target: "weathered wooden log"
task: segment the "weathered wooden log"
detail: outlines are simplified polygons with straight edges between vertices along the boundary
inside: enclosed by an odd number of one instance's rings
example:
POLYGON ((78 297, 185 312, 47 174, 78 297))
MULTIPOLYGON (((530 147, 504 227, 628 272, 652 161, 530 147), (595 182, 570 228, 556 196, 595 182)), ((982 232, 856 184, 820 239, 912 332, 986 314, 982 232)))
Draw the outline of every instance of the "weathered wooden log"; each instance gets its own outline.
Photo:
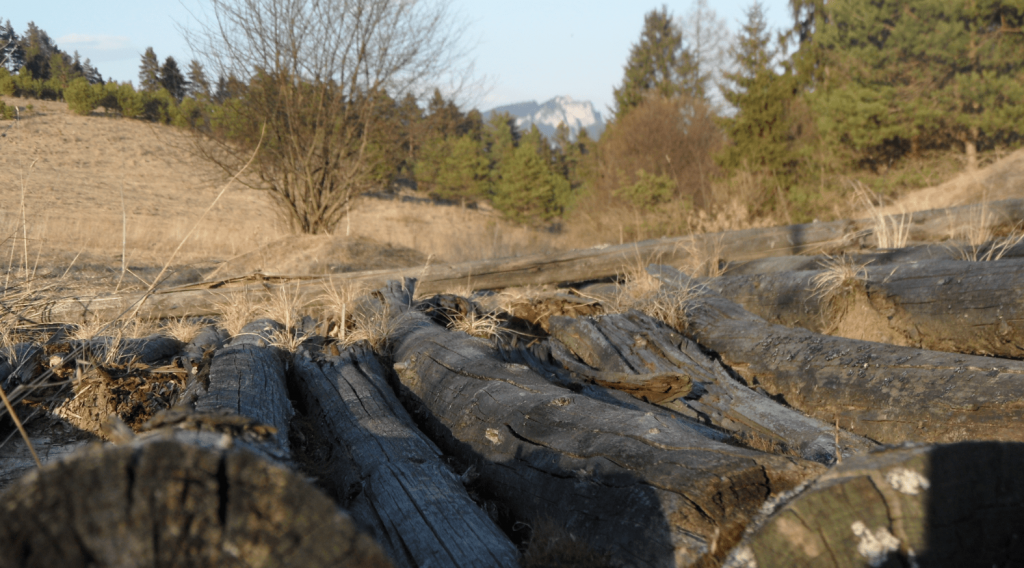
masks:
POLYGON ((691 288, 699 285, 670 267, 650 267, 668 285, 690 290, 680 296, 686 311, 684 334, 715 354, 751 386, 760 386, 770 395, 811 416, 882 443, 923 442, 948 442, 970 440, 1024 441, 1024 363, 1018 361, 938 352, 816 334, 807 330, 770 324, 712 291, 691 288))
POLYGON ((1024 444, 983 442, 893 448, 852 459, 828 471, 792 500, 777 507, 773 515, 753 525, 743 543, 732 552, 726 567, 787 568, 793 566, 837 567, 856 566, 996 566, 1024 562, 1024 489, 1019 473, 1024 466, 1024 444))
POLYGON ((188 372, 185 385, 175 405, 184 405, 190 409, 194 409, 199 396, 209 388, 209 368, 213 354, 229 340, 229 335, 226 330, 211 325, 203 328, 196 335, 184 348, 181 361, 182 367, 188 372))
MULTIPOLYGON (((871 245, 874 220, 844 220, 825 223, 816 223, 670 238, 566 252, 548 256, 538 255, 400 270, 383 270, 334 275, 328 278, 303 275, 258 275, 259 282, 232 286, 223 281, 210 282, 169 290, 158 291, 144 298, 138 295, 77 297, 56 300, 40 312, 41 321, 78 322, 115 319, 127 311, 149 319, 216 315, 226 294, 247 292, 256 301, 272 298, 280 285, 273 281, 304 282, 296 293, 293 284, 286 284, 302 303, 313 306, 323 303, 325 286, 344 285, 372 289, 394 279, 414 275, 421 280, 420 292, 425 294, 441 292, 456 287, 469 287, 476 290, 505 288, 515 286, 587 281, 619 276, 627 266, 655 261, 678 266, 695 254, 710 255, 733 261, 808 253, 845 251, 871 245)), ((1013 227, 1024 215, 1024 200, 1007 200, 989 204, 983 220, 977 220, 977 205, 912 213, 904 217, 912 240, 926 241, 945 240, 958 228, 972 222, 980 228, 996 231, 1013 227)))
MULTIPOLYGON (((665 406, 689 416, 705 419, 715 426, 734 433, 741 438, 761 441, 767 445, 778 445, 781 451, 797 451, 803 458, 827 464, 834 462, 839 451, 845 456, 865 452, 877 446, 873 443, 781 405, 760 393, 740 384, 729 376, 721 364, 704 355, 697 345, 644 314, 635 311, 627 314, 611 314, 596 318, 551 318, 548 323, 553 336, 555 358, 568 368, 575 368, 586 377, 590 371, 579 366, 636 377, 655 376, 682 376, 697 386, 695 395, 670 399, 665 406), (557 349, 563 343, 568 349, 557 349), (574 361, 577 355, 583 362, 574 361)), ((643 392, 633 389, 634 396, 643 392)))
MULTIPOLYGON (((36 417, 22 416, 21 418, 33 448, 40 461, 43 465, 65 458, 97 438, 55 418, 39 413, 36 417)), ((20 434, 12 427, 9 432, 7 428, 0 429, 0 491, 24 475, 37 467, 31 451, 20 434)))
POLYGON ((410 309, 413 280, 403 286, 396 283, 368 298, 364 309, 377 297, 395 319, 394 358, 406 406, 441 449, 478 469, 482 486, 522 522, 531 523, 547 517, 596 548, 630 566, 686 566, 721 555, 763 500, 818 473, 822 466, 796 458, 776 456, 711 441, 679 421, 661 421, 657 416, 607 404, 554 385, 526 367, 501 362, 488 342, 460 333, 450 332, 410 309))
POLYGON ((358 531, 352 519, 297 475, 246 452, 225 449, 221 435, 210 432, 189 433, 162 431, 124 446, 91 447, 19 479, 0 496, 0 565, 13 567, 162 566, 326 566, 381 567, 390 565, 380 550, 367 535, 358 531), (189 434, 183 443, 180 434, 189 434))
POLYGON ((330 448, 328 461, 319 468, 326 471, 321 477, 336 498, 362 526, 367 527, 397 565, 410 568, 434 566, 469 567, 517 567, 518 550, 490 518, 470 498, 462 484, 442 462, 440 450, 417 429, 387 382, 385 372, 369 349, 364 346, 354 346, 317 364, 308 351, 299 351, 292 359, 293 389, 304 410, 303 415, 315 425, 322 444, 330 448))
POLYGON ((215 352, 209 370, 209 387, 199 395, 195 405, 196 413, 219 413, 239 416, 270 427, 271 439, 260 445, 258 451, 268 458, 286 462, 290 460, 288 437, 289 422, 294 414, 288 395, 283 356, 279 349, 270 344, 272 334, 281 329, 281 325, 269 319, 260 319, 246 325, 228 345, 215 352))
POLYGON ((705 286, 770 322, 855 339, 861 339, 941 351, 1013 358, 1024 358, 1024 259, 1006 259, 995 262, 924 261, 906 265, 876 266, 843 265, 847 270, 793 272, 716 278, 705 282, 705 286))
MULTIPOLYGON (((853 263, 875 267, 885 265, 944 260, 993 259, 997 257, 1002 259, 1019 258, 1024 256, 1024 242, 1012 244, 997 239, 973 248, 969 243, 957 241, 908 246, 903 248, 872 251, 850 252, 843 254, 853 263)), ((737 276, 824 269, 835 260, 835 255, 791 255, 785 256, 769 257, 751 260, 729 262, 722 266, 723 276, 737 276)))

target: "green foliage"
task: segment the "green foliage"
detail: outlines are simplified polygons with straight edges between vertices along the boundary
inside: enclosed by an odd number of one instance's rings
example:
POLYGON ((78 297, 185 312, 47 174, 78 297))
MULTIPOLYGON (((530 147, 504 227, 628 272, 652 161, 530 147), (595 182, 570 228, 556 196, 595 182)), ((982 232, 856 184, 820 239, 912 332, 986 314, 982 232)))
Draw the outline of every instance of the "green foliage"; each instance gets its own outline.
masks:
POLYGON ((615 105, 615 118, 619 119, 640 103, 649 92, 669 99, 678 95, 703 96, 696 65, 690 52, 684 48, 681 30, 675 25, 671 16, 664 5, 660 10, 652 10, 646 14, 640 40, 631 47, 622 85, 614 89, 615 105))
POLYGON ((160 75, 160 65, 157 57, 152 47, 147 47, 146 51, 142 54, 139 75, 139 90, 145 92, 150 92, 155 91, 161 88, 160 75))
POLYGON ((116 101, 116 107, 124 118, 134 118, 142 116, 146 109, 141 93, 135 91, 131 83, 127 82, 117 85, 114 96, 116 101))
POLYGON ((638 209, 652 211, 672 198, 676 190, 676 183, 674 179, 666 175, 660 175, 648 173, 641 168, 637 173, 638 180, 633 184, 614 191, 613 195, 629 203, 638 209))
POLYGON ((0 119, 6 120, 10 120, 15 118, 15 111, 14 107, 6 105, 1 99, 0 102, 0 119))
POLYGON ((569 203, 571 198, 569 181, 553 171, 550 163, 545 161, 535 147, 529 144, 521 144, 513 150, 500 167, 498 178, 493 187, 493 206, 512 220, 521 223, 535 223, 539 221, 548 221, 560 215, 569 203))
POLYGON ((485 197, 489 189, 490 162, 484 155, 481 143, 468 134, 459 137, 447 138, 436 136, 428 140, 422 147, 415 168, 415 173, 418 186, 436 198, 466 202, 473 202, 485 197))
POLYGON ((171 94, 165 89, 162 88, 154 92, 145 91, 141 93, 141 101, 142 111, 141 115, 145 118, 164 124, 172 124, 178 119, 179 114, 177 102, 171 94))
POLYGON ((186 93, 188 84, 185 78, 173 57, 168 56, 165 61, 159 72, 159 81, 161 86, 168 91, 168 93, 180 102, 186 93))
POLYGON ((789 72, 780 75, 775 70, 777 51, 773 46, 761 4, 756 2, 747 10, 747 20, 731 51, 737 70, 723 75, 730 84, 722 89, 723 97, 736 108, 736 114, 720 121, 730 141, 719 156, 720 163, 730 171, 742 168, 787 179, 794 159, 790 146, 790 133, 791 121, 787 110, 794 95, 795 84, 789 72))
POLYGON ((103 94, 102 87, 98 90, 94 90, 92 85, 83 77, 78 77, 71 81, 67 88, 64 89, 64 97, 68 104, 70 110, 81 115, 88 115, 99 106, 100 101, 103 94))
POLYGON ((15 82, 15 78, 4 68, 0 66, 0 95, 14 96, 17 91, 17 87, 15 82))

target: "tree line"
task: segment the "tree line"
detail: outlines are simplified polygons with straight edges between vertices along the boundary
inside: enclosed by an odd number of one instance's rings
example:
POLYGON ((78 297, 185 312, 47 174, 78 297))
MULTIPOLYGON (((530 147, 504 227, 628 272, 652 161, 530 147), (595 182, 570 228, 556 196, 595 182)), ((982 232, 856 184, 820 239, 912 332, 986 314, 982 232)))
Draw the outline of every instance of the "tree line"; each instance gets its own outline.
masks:
POLYGON ((966 169, 977 167, 981 153, 1020 146, 1024 118, 1024 0, 982 0, 954 3, 930 0, 789 0, 794 25, 778 34, 769 28, 760 2, 749 6, 742 29, 733 37, 705 0, 695 0, 691 11, 679 18, 663 7, 647 12, 640 35, 628 54, 621 83, 614 88, 613 118, 599 140, 591 140, 585 131, 573 138, 564 124, 550 140, 534 128, 521 132, 512 116, 497 115, 485 120, 478 110, 464 111, 438 90, 422 88, 435 74, 452 69, 453 37, 446 5, 393 4, 379 0, 346 0, 335 5, 314 3, 286 23, 303 41, 274 34, 275 0, 214 0, 217 25, 200 26, 188 39, 198 57, 184 73, 172 56, 161 62, 150 47, 142 57, 138 84, 106 82, 88 62, 62 52, 33 24, 19 37, 8 24, 0 30, 0 93, 66 99, 73 110, 84 114, 97 109, 173 124, 196 132, 198 152, 233 174, 260 147, 248 185, 268 191, 297 231, 326 232, 343 219, 356 195, 401 184, 438 198, 468 204, 486 200, 513 221, 541 225, 571 218, 637 237, 685 232, 697 214, 712 213, 737 196, 750 215, 804 221, 822 213, 830 198, 841 197, 851 176, 882 175, 930 152, 959 155, 966 169), (405 57, 376 57, 403 48, 405 57))

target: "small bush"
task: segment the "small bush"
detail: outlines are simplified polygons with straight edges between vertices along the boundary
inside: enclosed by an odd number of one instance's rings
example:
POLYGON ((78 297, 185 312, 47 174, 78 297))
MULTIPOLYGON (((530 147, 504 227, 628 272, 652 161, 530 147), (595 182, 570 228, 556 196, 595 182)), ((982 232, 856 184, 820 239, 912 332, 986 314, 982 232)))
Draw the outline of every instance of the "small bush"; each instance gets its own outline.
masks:
POLYGON ((145 111, 145 106, 142 99, 142 95, 136 91, 130 83, 124 83, 117 86, 115 96, 118 109, 122 115, 127 118, 134 118, 142 115, 145 111))
POLYGON ((11 106, 6 105, 3 101, 0 101, 0 119, 5 120, 9 120, 14 119, 15 115, 15 108, 11 106))
POLYGON ((68 104, 70 110, 81 115, 88 115, 99 106, 99 99, 98 94, 88 80, 83 77, 78 77, 72 81, 64 91, 64 97, 68 104))

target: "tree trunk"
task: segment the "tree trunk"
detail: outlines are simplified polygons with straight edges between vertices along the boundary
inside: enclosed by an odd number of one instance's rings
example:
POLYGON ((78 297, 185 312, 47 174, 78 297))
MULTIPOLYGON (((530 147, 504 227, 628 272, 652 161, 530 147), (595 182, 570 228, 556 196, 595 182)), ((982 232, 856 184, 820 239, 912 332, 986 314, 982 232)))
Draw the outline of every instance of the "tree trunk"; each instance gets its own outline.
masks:
MULTIPOLYGON (((857 434, 882 443, 925 442, 946 442, 970 439, 1010 441, 1024 441, 1024 364, 1018 361, 945 353, 835 337, 768 323, 708 289, 684 299, 687 318, 684 333, 705 348, 717 353, 720 358, 750 385, 763 387, 772 397, 825 422, 834 423, 857 434)), ((669 267, 650 267, 669 286, 685 287, 692 281, 669 267)))
POLYGON ((831 293, 816 290, 816 280, 828 275, 828 271, 808 271, 749 276, 723 277, 706 281, 703 285, 770 322, 845 337, 934 350, 1011 358, 1024 358, 1024 259, 1008 259, 995 262, 925 261, 905 265, 866 267, 856 275, 849 276, 831 293))
POLYGON ((893 448, 848 460, 817 479, 811 486, 760 523, 755 523, 741 545, 735 548, 726 566, 757 566, 761 568, 875 566, 1001 566, 1019 564, 1024 558, 1024 548, 1020 536, 1024 531, 1024 490, 1019 473, 1024 467, 1024 445, 990 442, 893 448))
MULTIPOLYGON (((376 288, 393 279, 414 274, 422 280, 420 292, 425 294, 442 292, 455 287, 469 287, 474 290, 495 289, 516 286, 582 282, 616 277, 627 267, 654 261, 674 265, 696 262, 738 261, 786 255, 857 250, 873 244, 874 221, 865 219, 755 229, 663 239, 565 252, 553 255, 538 255, 400 270, 383 270, 334 275, 328 278, 303 275, 261 275, 258 284, 232 285, 220 281, 155 292, 142 303, 136 315, 150 319, 217 315, 225 294, 246 292, 255 301, 272 299, 281 285, 272 282, 304 282, 296 294, 305 306, 323 305, 325 286, 347 285, 367 289, 376 288)), ((910 241, 943 241, 962 227, 971 226, 996 232, 1011 229, 1024 215, 1024 200, 1007 200, 988 204, 984 218, 978 220, 978 205, 919 212, 893 218, 898 222, 905 221, 909 226, 910 241)), ((43 321, 80 322, 115 318, 143 297, 134 295, 79 297, 58 300, 42 309, 39 318, 43 321)), ((288 284, 290 293, 295 285, 288 284)))
MULTIPOLYGON (((396 283, 378 293, 400 329, 394 337, 394 365, 402 385, 403 401, 441 450, 477 467, 483 488, 501 502, 516 519, 529 525, 549 519, 590 544, 594 548, 632 566, 685 566, 717 557, 727 549, 764 500, 820 472, 822 466, 795 458, 775 456, 712 441, 678 421, 662 421, 655 416, 604 403, 555 386, 528 368, 498 361, 492 348, 481 340, 445 330, 410 309, 413 280, 402 286, 396 283)), ((374 309, 370 298, 360 309, 374 309)))
MULTIPOLYGON (((805 459, 831 465, 840 449, 846 456, 871 450, 876 444, 781 405, 731 378, 720 364, 704 355, 696 344, 672 331, 663 324, 637 312, 626 314, 611 314, 596 318, 551 318, 549 325, 556 344, 565 344, 584 364, 569 360, 572 355, 556 348, 551 349, 556 359, 568 368, 589 367, 581 371, 586 377, 590 369, 638 377, 650 372, 662 376, 683 376, 697 385, 695 394, 666 401, 663 405, 688 416, 708 421, 715 426, 734 433, 742 440, 758 443, 765 452, 774 447, 778 452, 795 451, 805 459)), ((636 396, 643 392, 632 389, 636 396)))
POLYGON ((384 370, 365 346, 347 348, 339 356, 316 362, 306 350, 292 357, 292 372, 294 388, 307 420, 314 424, 321 444, 329 448, 329 461, 320 467, 327 470, 322 477, 335 496, 362 526, 368 527, 398 566, 410 568, 436 566, 491 568, 517 566, 518 550, 486 514, 471 499, 458 479, 441 461, 441 452, 417 429, 386 381, 384 370))

